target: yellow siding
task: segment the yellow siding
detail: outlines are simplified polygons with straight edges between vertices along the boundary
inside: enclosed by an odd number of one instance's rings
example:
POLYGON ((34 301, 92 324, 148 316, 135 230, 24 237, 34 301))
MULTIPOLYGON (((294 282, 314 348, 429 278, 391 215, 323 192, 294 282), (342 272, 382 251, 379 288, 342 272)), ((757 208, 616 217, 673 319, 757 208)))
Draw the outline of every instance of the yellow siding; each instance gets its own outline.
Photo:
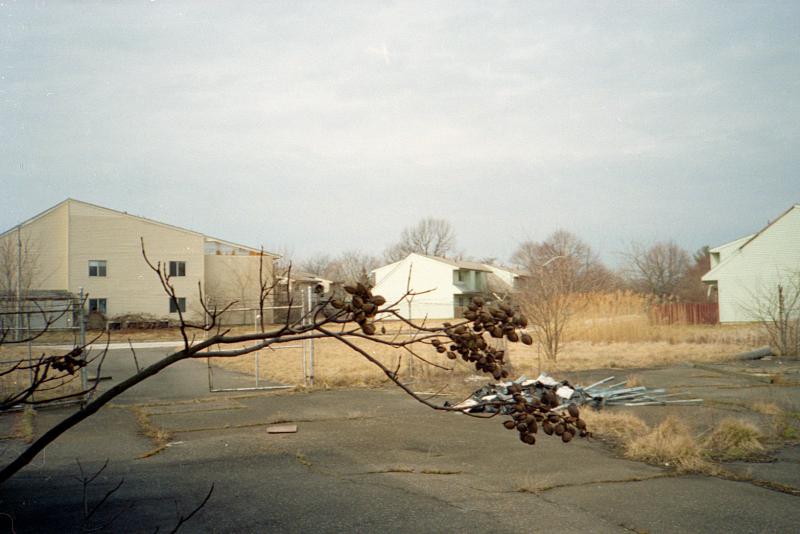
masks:
MULTIPOLYGON (((66 248, 67 208, 66 202, 22 227, 20 237, 23 243, 23 247, 28 246, 28 251, 23 253, 23 269, 33 272, 22 276, 24 286, 29 279, 31 289, 38 290, 67 290, 67 252, 66 248)), ((9 259, 13 265, 16 261, 17 242, 18 238, 16 230, 11 230, 1 238, 3 241, 0 250, 8 251, 12 257, 9 259)), ((16 280, 16 272, 13 279, 16 280)))
POLYGON ((147 266, 141 253, 140 238, 144 238, 146 252, 152 262, 186 261, 186 276, 171 278, 179 296, 187 298, 187 314, 202 320, 197 284, 204 279, 204 236, 78 202, 70 202, 69 249, 69 290, 77 293, 82 286, 91 298, 107 298, 107 317, 131 313, 143 313, 158 317, 178 317, 169 313, 169 300, 155 274, 147 266), (89 277, 88 260, 105 260, 107 264, 107 277, 89 277))
MULTIPOLYGON (((206 255, 205 260, 206 284, 205 289, 206 295, 220 308, 235 300, 237 302, 231 309, 251 308, 250 311, 237 311, 226 314, 225 323, 253 324, 255 313, 252 309, 258 308, 259 304, 260 285, 259 280, 259 255, 206 255)), ((273 272, 273 258, 269 256, 263 256, 263 277, 271 284, 273 272)), ((264 306, 272 306, 272 300, 271 295, 264 306)), ((265 320, 271 321, 271 314, 266 314, 265 320)))

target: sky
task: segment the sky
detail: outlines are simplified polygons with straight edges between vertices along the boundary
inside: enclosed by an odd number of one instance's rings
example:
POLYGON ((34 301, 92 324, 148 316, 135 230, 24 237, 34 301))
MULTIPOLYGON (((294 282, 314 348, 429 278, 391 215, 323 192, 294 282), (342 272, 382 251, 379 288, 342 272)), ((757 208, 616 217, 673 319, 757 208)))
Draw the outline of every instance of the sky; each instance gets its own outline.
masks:
POLYGON ((800 2, 376 2, 169 2, 163 1, 59 2, 0 0, 0 230, 4 230, 70 197, 199 231, 219 238, 290 254, 294 259, 353 250, 379 255, 408 226, 427 216, 446 219, 455 227, 459 250, 469 256, 508 259, 522 240, 541 240, 559 228, 576 233, 613 265, 632 242, 645 243, 672 239, 689 250, 721 244, 760 229, 800 199, 800 2))

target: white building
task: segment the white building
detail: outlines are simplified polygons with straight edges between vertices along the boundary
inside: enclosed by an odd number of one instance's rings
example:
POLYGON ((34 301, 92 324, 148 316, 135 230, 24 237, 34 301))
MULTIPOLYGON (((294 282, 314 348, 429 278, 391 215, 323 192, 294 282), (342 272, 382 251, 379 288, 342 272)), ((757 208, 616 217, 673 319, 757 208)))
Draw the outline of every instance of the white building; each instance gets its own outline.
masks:
POLYGON ((790 277, 800 277, 800 204, 796 204, 758 232, 711 249, 711 270, 703 276, 702 280, 715 288, 718 293, 720 323, 753 321, 757 319, 755 312, 759 301, 776 294, 778 285, 788 285, 790 277))
POLYGON ((451 260, 444 258, 412 253, 402 260, 376 269, 371 272, 375 285, 372 293, 385 297, 390 304, 398 302, 398 312, 406 318, 419 319, 423 318, 444 319, 459 317, 463 308, 467 305, 473 296, 485 294, 487 289, 487 275, 493 271, 485 265, 473 262, 451 260), (405 297, 408 292, 417 294, 405 297))

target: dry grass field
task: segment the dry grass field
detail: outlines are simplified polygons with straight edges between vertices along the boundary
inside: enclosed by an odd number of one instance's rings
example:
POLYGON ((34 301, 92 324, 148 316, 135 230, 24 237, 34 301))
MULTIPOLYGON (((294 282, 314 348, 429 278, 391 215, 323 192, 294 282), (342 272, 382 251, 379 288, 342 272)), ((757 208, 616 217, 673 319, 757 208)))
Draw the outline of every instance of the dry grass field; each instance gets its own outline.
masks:
MULTIPOLYGON (((627 292, 590 295, 584 299, 566 328, 563 347, 557 361, 547 360, 534 342, 532 346, 510 343, 508 347, 513 376, 536 376, 542 370, 556 375, 561 372, 601 368, 640 368, 672 365, 685 362, 710 362, 724 360, 734 354, 766 344, 766 338, 757 326, 689 325, 682 324, 668 325, 652 324, 649 316, 650 300, 641 295, 627 292)), ((453 369, 446 371, 430 366, 415 358, 408 352, 365 340, 359 340, 356 344, 392 369, 397 368, 403 380, 414 381, 417 388, 437 391, 446 385, 450 392, 471 391, 475 385, 467 379, 475 375, 472 369, 460 360, 452 362, 438 354, 430 346, 419 346, 418 355, 453 369)), ((314 341, 315 371, 315 387, 379 387, 387 383, 386 375, 367 360, 335 339, 314 341)), ((258 356, 260 378, 287 384, 303 385, 303 347, 260 350, 258 356)), ((175 329, 111 331, 112 342, 168 340, 180 340, 180 333, 175 329)), ((214 359, 215 365, 248 374, 255 373, 255 354, 233 359, 214 359)), ((47 333, 40 341, 73 343, 70 333, 47 333)), ((389 340, 403 327, 400 323, 386 322, 387 335, 376 338, 389 340)), ((27 356, 27 348, 0 347, 0 356, 20 349, 27 356)), ((233 328, 232 333, 253 332, 252 325, 233 328)), ((442 321, 432 321, 427 324, 441 324, 442 321)), ((89 332, 90 339, 98 333, 89 332)))

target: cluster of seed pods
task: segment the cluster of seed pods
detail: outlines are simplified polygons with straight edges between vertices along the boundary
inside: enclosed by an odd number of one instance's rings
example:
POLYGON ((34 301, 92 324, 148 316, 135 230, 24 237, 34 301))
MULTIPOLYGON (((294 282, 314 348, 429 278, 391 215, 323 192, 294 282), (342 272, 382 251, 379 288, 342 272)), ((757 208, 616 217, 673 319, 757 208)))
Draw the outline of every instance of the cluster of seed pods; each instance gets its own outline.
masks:
POLYGON ((520 386, 513 384, 507 388, 513 395, 511 418, 503 422, 504 427, 510 430, 516 429, 519 433, 520 440, 531 445, 535 444, 539 427, 546 434, 560 436, 564 443, 568 443, 577 435, 584 437, 589 435, 584 420, 580 419, 580 411, 576 404, 568 404, 566 411, 552 411, 559 403, 556 394, 550 389, 545 389, 541 399, 535 399, 530 403, 522 396, 520 386))
POLYGON ((344 286, 345 291, 352 296, 349 302, 345 302, 339 299, 332 299, 330 303, 334 308, 342 310, 348 314, 348 318, 356 322, 361 328, 364 333, 368 335, 373 335, 377 332, 374 323, 374 319, 379 309, 386 301, 384 297, 379 295, 373 295, 370 288, 359 282, 354 286, 344 286))

